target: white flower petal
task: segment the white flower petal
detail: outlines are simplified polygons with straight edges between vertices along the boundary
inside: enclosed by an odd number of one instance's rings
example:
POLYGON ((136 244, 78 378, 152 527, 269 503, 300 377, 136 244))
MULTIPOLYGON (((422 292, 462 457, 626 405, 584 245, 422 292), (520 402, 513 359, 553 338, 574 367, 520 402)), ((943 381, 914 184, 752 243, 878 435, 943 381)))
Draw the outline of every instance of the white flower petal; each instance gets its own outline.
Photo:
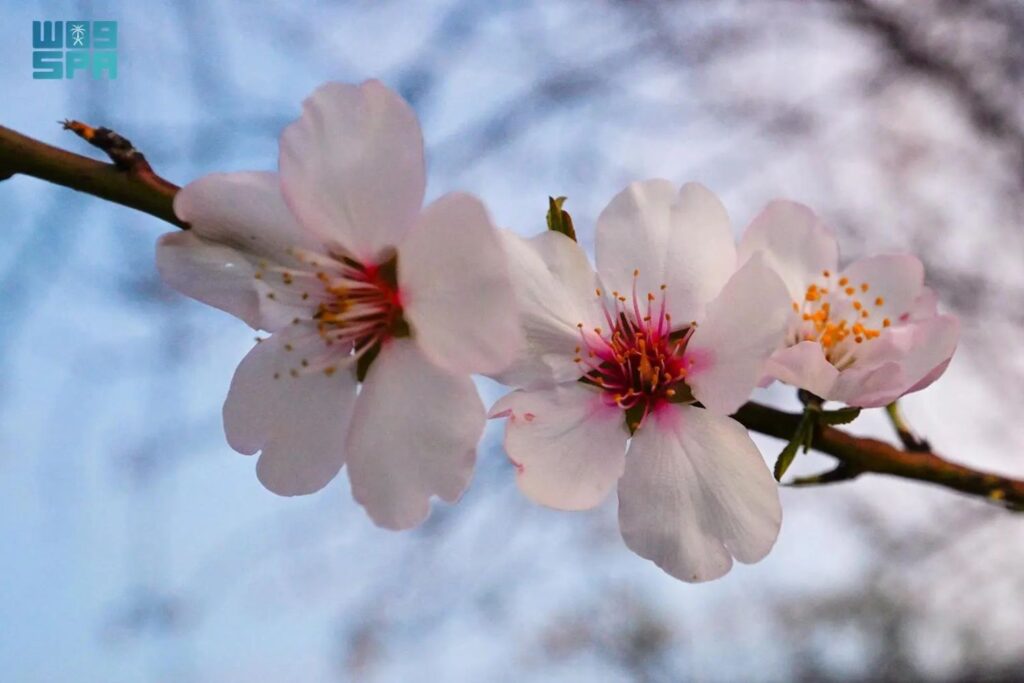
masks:
POLYGON ((955 351, 959 338, 959 321, 955 316, 945 315, 916 321, 888 329, 877 339, 864 343, 864 353, 858 356, 856 364, 841 374, 836 386, 835 397, 852 405, 875 407, 885 405, 905 394, 922 389, 940 377, 955 351))
POLYGON ((901 364, 902 373, 911 385, 905 392, 918 391, 937 379, 948 364, 958 344, 960 332, 959 319, 951 315, 942 315, 917 321, 909 326, 913 329, 913 338, 910 351, 906 354, 901 364))
POLYGON ((924 286, 911 308, 908 318, 909 322, 934 317, 938 315, 938 295, 931 287, 924 286))
POLYGON ((522 345, 506 257, 500 239, 482 203, 470 194, 453 193, 439 199, 424 210, 417 225, 398 247, 398 277, 405 315, 420 346, 435 363, 454 372, 478 373, 499 371, 508 366, 522 345))
POLYGON ((477 443, 484 428, 485 412, 472 380, 466 375, 453 374, 431 363, 413 340, 398 339, 387 343, 371 366, 358 399, 347 444, 349 475, 354 496, 377 525, 394 530, 415 527, 428 516, 430 496, 437 495, 449 502, 456 501, 470 482, 475 462, 477 443))
POLYGON ((825 271, 833 274, 837 272, 838 256, 838 246, 834 236, 809 207, 793 201, 777 200, 769 203, 755 218, 743 234, 738 247, 739 263, 744 263, 755 253, 762 252, 768 265, 780 275, 794 301, 803 302, 806 289, 812 282, 820 281, 825 271))
POLYGON ((707 307, 707 318, 699 324, 687 346, 686 359, 690 364, 686 380, 696 398, 710 410, 723 414, 731 414, 743 404, 763 376, 766 359, 780 346, 789 320, 790 301, 784 286, 776 273, 766 265, 761 254, 756 254, 732 276, 720 293, 707 307))
POLYGON ((771 377, 795 387, 802 388, 822 398, 831 398, 831 394, 840 372, 827 360, 819 341, 803 341, 793 346, 777 350, 767 362, 766 371, 771 377))
POLYGON ((306 338, 277 334, 255 346, 243 360, 236 371, 224 406, 224 426, 229 444, 237 451, 247 454, 262 450, 256 472, 265 487, 279 495, 297 495, 311 493, 323 488, 337 473, 345 462, 344 444, 356 394, 356 383, 351 371, 339 371, 330 376, 321 371, 303 372, 302 360, 323 353, 322 341, 314 335, 306 338))
POLYGON ((363 263, 377 263, 384 248, 396 245, 404 234, 413 226, 424 196, 425 176, 422 134, 414 112, 400 96, 379 82, 371 80, 357 86, 331 82, 318 88, 305 102, 302 117, 285 129, 280 142, 280 173, 285 200, 303 226, 327 242, 336 242, 349 250, 363 263))
POLYGON ((888 318, 892 324, 909 315, 923 289, 924 270, 920 260, 910 254, 886 254, 862 258, 847 266, 840 275, 848 280, 843 289, 837 288, 828 295, 829 299, 851 298, 862 303, 869 316, 862 321, 866 327, 881 328, 884 319, 888 318), (863 289, 864 284, 868 284, 868 290, 863 289))
POLYGON ((676 192, 671 182, 664 180, 649 180, 631 184, 611 201, 598 218, 596 248, 597 270, 605 286, 629 297, 634 283, 634 270, 639 270, 637 284, 639 297, 658 292, 661 285, 667 285, 667 310, 677 323, 703 319, 705 304, 717 294, 736 268, 736 251, 726 210, 711 191, 699 184, 689 183, 676 192))
POLYGON ((507 385, 525 388, 534 388, 569 381, 580 376, 579 366, 573 360, 581 340, 577 325, 582 323, 587 330, 604 324, 599 300, 596 295, 597 279, 583 249, 571 239, 557 232, 547 231, 528 240, 504 229, 500 232, 509 261, 509 268, 525 343, 517 360, 503 371, 491 376, 507 385))
POLYGON ((158 242, 156 258, 157 268, 164 282, 181 293, 236 316, 254 328, 261 328, 260 301, 254 281, 255 270, 247 258, 235 249, 205 240, 190 231, 163 234, 158 242))
POLYGON ((524 494, 534 502, 559 509, 580 510, 595 507, 605 499, 623 472, 628 434, 622 409, 604 404, 599 390, 574 382, 539 391, 515 391, 505 396, 492 408, 491 417, 508 417, 504 445, 509 458, 517 468, 517 483, 524 494))
POLYGON ((749 564, 764 558, 774 544, 780 528, 782 513, 776 484, 745 428, 734 420, 694 407, 668 406, 659 411, 632 437, 625 472, 619 484, 619 519, 623 539, 631 549, 679 579, 690 582, 706 581, 721 577, 730 570, 733 558, 749 564))
POLYGON ((323 246, 311 235, 303 231, 284 202, 277 174, 264 172, 238 172, 207 175, 187 185, 178 192, 174 199, 175 214, 190 225, 193 233, 213 241, 230 246, 258 258, 265 258, 281 265, 294 265, 294 259, 286 253, 291 247, 317 251, 323 246))
POLYGON ((841 372, 830 394, 827 398, 863 408, 881 407, 897 399, 907 385, 901 370, 900 363, 896 361, 886 361, 876 365, 862 366, 853 366, 841 372))

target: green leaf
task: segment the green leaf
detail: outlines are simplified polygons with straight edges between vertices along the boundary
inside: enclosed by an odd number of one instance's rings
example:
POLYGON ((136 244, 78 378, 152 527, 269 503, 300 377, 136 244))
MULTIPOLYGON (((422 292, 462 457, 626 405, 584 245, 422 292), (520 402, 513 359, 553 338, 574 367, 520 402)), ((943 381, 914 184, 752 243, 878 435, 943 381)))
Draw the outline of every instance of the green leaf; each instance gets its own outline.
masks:
POLYGON ((774 475, 776 480, 780 481, 785 473, 796 457, 802 438, 795 436, 785 447, 779 455, 774 468, 774 475))
POLYGON ((850 423, 859 416, 861 409, 857 407, 847 407, 831 411, 822 411, 819 418, 820 422, 827 425, 842 425, 850 423))
POLYGON ((807 423, 803 426, 802 441, 803 451, 806 453, 811 450, 813 443, 816 421, 820 414, 816 411, 808 411, 804 418, 807 423))
POLYGON ((810 450, 814 434, 817 419, 820 414, 820 408, 808 405, 805 409, 794 435, 778 457, 774 469, 775 478, 779 481, 792 463, 801 447, 806 452, 810 450))
POLYGON ((576 241, 576 236, 572 220, 570 214, 562 209, 562 207, 567 198, 563 196, 559 197, 549 197, 549 209, 547 215, 547 221, 548 229, 554 231, 562 233, 574 241, 576 241))

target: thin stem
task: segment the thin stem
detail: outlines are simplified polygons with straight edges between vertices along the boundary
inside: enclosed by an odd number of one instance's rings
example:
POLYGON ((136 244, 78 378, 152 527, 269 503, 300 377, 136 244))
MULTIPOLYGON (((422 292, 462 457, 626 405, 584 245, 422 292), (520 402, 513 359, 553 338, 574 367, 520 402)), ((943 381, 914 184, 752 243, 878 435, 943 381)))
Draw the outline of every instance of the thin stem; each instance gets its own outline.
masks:
MULTIPOLYGON (((909 452, 875 439, 854 436, 833 427, 819 425, 814 435, 813 448, 834 458, 860 472, 884 474, 930 483, 1002 503, 1014 509, 1024 510, 1024 481, 973 469, 950 461, 930 451, 909 452)), ((778 410, 749 401, 733 416, 749 429, 788 441, 798 427, 801 415, 778 410)))
POLYGON ((930 451, 930 445, 928 441, 918 436, 910 426, 896 400, 886 406, 886 412, 901 442, 904 446, 906 450, 916 452, 926 452, 930 451))
POLYGON ((175 216, 172 206, 173 199, 179 188, 149 171, 129 168, 123 169, 114 164, 100 162, 81 155, 66 151, 0 126, 0 181, 16 174, 24 174, 54 183, 147 213, 183 229, 189 227, 175 216))
MULTIPOLYGON (((17 174, 24 174, 61 185, 148 213, 183 229, 189 228, 174 215, 172 203, 178 187, 156 175, 140 155, 133 155, 134 150, 127 141, 103 129, 89 129, 99 136, 76 132, 105 151, 121 165, 107 164, 54 147, 0 126, 0 181, 17 174)), ((930 483, 1002 503, 1015 510, 1024 510, 1024 481, 976 470, 947 460, 931 451, 926 442, 915 435, 894 403, 888 407, 888 413, 907 451, 878 440, 854 436, 830 426, 818 424, 814 430, 813 448, 841 461, 837 470, 801 483, 825 483, 849 478, 862 472, 884 474, 930 483)), ((733 416, 749 429, 787 441, 793 436, 802 416, 749 402, 733 416)))

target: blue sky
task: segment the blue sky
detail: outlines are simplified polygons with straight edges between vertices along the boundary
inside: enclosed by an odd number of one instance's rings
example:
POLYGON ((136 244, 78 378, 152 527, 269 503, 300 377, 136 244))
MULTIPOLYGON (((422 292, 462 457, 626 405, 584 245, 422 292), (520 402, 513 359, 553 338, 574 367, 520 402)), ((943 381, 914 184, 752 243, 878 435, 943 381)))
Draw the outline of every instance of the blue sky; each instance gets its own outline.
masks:
MULTIPOLYGON (((622 594, 648 605, 679 634, 674 663, 694 678, 728 681, 756 669, 768 679, 785 679, 789 653, 774 646, 774 604, 862 582, 873 542, 853 530, 846 508, 881 510, 894 527, 979 508, 949 494, 876 477, 829 489, 783 492, 786 520, 776 551, 760 565, 737 567, 727 580, 704 586, 680 585, 624 549, 616 531, 614 502, 582 516, 527 507, 497 446, 498 424, 489 428, 473 488, 459 507, 441 506, 421 530, 399 535, 375 529, 351 500, 345 475, 316 496, 283 500, 259 487, 251 460, 229 450, 219 426, 220 406, 234 367, 251 345, 252 332, 240 323, 179 296, 160 285, 151 262, 155 239, 170 227, 150 217, 24 177, 0 182, 0 323, 0 670, 5 680, 174 681, 345 680, 361 671, 367 680, 627 680, 604 659, 553 660, 539 644, 555 623, 622 594), (359 669, 353 643, 368 643, 369 668, 359 669)), ((547 194, 567 194, 584 244, 597 211, 625 182, 641 176, 704 181, 723 194, 738 230, 769 196, 794 196, 814 204, 834 201, 835 188, 880 182, 859 156, 823 174, 814 153, 790 155, 765 135, 763 124, 736 124, 706 109, 716 87, 730 92, 756 78, 787 84, 794 101, 833 100, 845 79, 868 63, 865 48, 841 32, 804 41, 801 79, 788 79, 795 48, 779 44, 775 59, 709 65, 689 77, 657 62, 620 63, 622 32, 611 13, 582 16, 543 2, 515 12, 467 2, 457 14, 448 3, 313 3, 299 12, 286 3, 168 2, 6 2, 0 32, 0 123, 62 147, 92 153, 54 122, 67 116, 114 127, 136 143, 164 176, 181 183, 211 171, 275 168, 279 129, 298 114, 301 99, 324 80, 380 77, 409 96, 423 119, 430 169, 428 198, 456 188, 482 195, 499 224, 529 234, 542 228, 547 194), (120 70, 116 81, 34 81, 30 70, 30 21, 73 17, 118 20, 120 70), (587 96, 540 117, 518 107, 551 78, 560 89, 593 88, 587 96), (575 74, 591 57, 599 63, 596 84, 575 74), (536 23, 532 42, 513 29, 524 17, 536 23), (530 114, 528 127, 518 131, 515 116, 530 114), (480 139, 494 147, 473 153, 480 139)), ((1021 462, 1006 455, 1024 436, 992 410, 992 387, 980 380, 970 335, 948 374, 933 390, 905 401, 918 427, 947 452, 965 454, 972 463, 1022 473, 1021 462)), ((868 134, 873 114, 852 107, 837 109, 834 138, 868 134)), ((945 630, 924 633, 919 649, 942 665, 945 630)), ((888 437, 884 418, 878 413, 862 416, 853 430, 888 437)), ((855 643, 829 650, 832 660, 855 667, 859 654, 855 643)), ((1012 640, 1021 623, 1011 615, 988 636, 1012 640)), ((844 208, 863 218, 871 201, 852 190, 844 208)), ((907 249, 898 231, 881 232, 870 243, 907 249)), ((826 467, 828 460, 811 455, 797 463, 798 474, 826 467)), ((926 606, 932 616, 956 615, 956 602, 926 606)), ((779 388, 763 397, 792 408, 795 399, 779 388)), ((951 195, 949 210, 982 223, 951 195)), ((497 385, 481 383, 486 401, 500 395, 497 385)), ((1020 525, 1001 533, 1019 548, 1020 525)), ((982 599, 997 612, 1005 592, 982 599)), ((759 439, 769 460, 780 444, 759 439)), ((866 248, 851 235, 850 253, 866 248)))

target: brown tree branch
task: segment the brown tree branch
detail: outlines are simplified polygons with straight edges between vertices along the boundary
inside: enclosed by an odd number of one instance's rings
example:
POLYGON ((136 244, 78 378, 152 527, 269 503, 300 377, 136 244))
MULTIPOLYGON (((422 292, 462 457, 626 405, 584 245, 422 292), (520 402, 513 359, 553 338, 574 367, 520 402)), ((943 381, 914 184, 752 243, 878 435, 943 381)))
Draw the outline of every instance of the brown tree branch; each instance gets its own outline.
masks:
MULTIPOLYGON (((172 205, 178 187, 156 175, 144 158, 127 140, 106 129, 95 129, 76 122, 65 122, 65 126, 105 151, 116 163, 107 164, 51 146, 0 126, 0 180, 21 173, 52 182, 148 213, 185 230, 189 227, 174 216, 172 205)), ((879 473, 930 483, 1002 503, 1024 511, 1024 481, 980 471, 951 462, 928 450, 905 451, 878 440, 854 436, 833 427, 817 425, 812 447, 839 460, 839 466, 831 472, 797 481, 803 484, 822 484, 850 479, 862 473, 879 473)), ((794 434, 801 416, 749 401, 734 416, 749 429, 788 441, 794 434)))
POLYGON ((93 129, 77 122, 65 122, 65 126, 107 152, 116 163, 103 163, 84 156, 63 150, 0 126, 0 181, 16 174, 25 174, 145 212, 183 229, 189 227, 175 216, 172 206, 173 199, 179 188, 155 174, 142 156, 127 141, 106 129, 93 129))
MULTIPOLYGON (((841 471, 885 474, 934 484, 1006 504, 1014 509, 1024 509, 1024 481, 981 471, 949 461, 930 451, 905 451, 887 443, 874 439, 854 436, 835 428, 818 425, 813 442, 813 448, 837 459, 845 466, 841 471)), ((733 416, 749 429, 788 441, 793 435, 802 416, 752 402, 748 402, 733 416)), ((800 483, 824 483, 851 477, 834 478, 827 476, 820 482, 815 482, 813 477, 800 483)))

